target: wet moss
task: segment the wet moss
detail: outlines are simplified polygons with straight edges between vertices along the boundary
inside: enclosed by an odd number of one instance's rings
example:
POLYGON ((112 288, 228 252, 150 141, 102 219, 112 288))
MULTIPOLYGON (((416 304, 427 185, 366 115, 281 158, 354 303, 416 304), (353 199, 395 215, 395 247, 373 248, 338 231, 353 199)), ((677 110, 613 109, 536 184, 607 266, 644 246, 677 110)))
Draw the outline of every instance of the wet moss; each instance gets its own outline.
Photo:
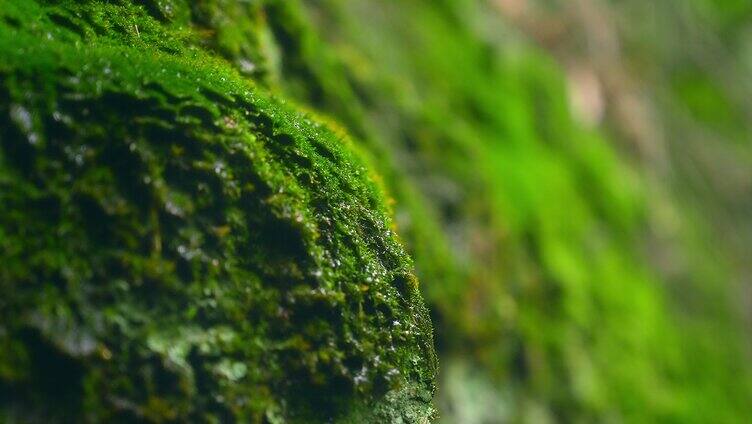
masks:
POLYGON ((669 227, 691 240, 699 222, 661 191, 668 187, 646 176, 600 132, 581 126, 568 110, 564 73, 550 56, 513 34, 489 2, 447 0, 387 2, 368 0, 268 1, 263 9, 276 45, 277 75, 270 75, 287 95, 330 114, 358 137, 394 198, 398 228, 413 259, 433 318, 442 368, 437 402, 445 422, 515 422, 578 421, 673 422, 737 421, 750 415, 750 381, 740 327, 724 314, 737 308, 724 300, 732 292, 726 266, 713 260, 713 250, 692 243, 671 250, 688 263, 680 278, 669 277, 647 257, 656 253, 643 245, 667 209, 672 211, 669 227), (688 321, 684 311, 699 299, 718 306, 719 314, 697 314, 688 321), (681 298, 694 297, 694 302, 684 303, 681 298))
POLYGON ((267 93, 240 74, 240 58, 257 54, 245 34, 206 33, 207 29, 222 28, 219 3, 143 2, 0 1, 0 230, 0 290, 7 294, 0 301, 0 410, 10 419, 38 421, 102 420, 287 422, 339 420, 423 422, 432 416, 431 397, 436 366, 430 325, 409 260, 396 236, 382 192, 346 138, 322 125, 319 119, 267 93))

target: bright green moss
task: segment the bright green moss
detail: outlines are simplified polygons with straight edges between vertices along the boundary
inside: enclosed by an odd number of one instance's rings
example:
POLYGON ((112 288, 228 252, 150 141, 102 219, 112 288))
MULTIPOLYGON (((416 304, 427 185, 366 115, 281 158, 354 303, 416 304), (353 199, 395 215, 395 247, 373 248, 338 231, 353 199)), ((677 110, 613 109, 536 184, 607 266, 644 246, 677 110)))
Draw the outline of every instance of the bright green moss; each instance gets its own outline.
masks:
POLYGON ((233 40, 246 36, 215 33, 213 41, 190 25, 197 16, 213 22, 215 9, 190 10, 178 2, 4 2, 0 2, 0 225, 0 290, 6 294, 0 301, 0 410, 8 419, 47 421, 92 420, 304 422, 315 420, 425 422, 432 416, 431 400, 435 366, 430 325, 409 260, 395 236, 383 198, 364 165, 341 138, 308 116, 257 89, 223 60, 211 56, 203 49, 207 42, 228 58, 244 51, 233 40))
MULTIPOLYGON (((736 422, 751 414, 752 381, 725 298, 730 279, 704 242, 701 221, 677 209, 663 182, 640 177, 600 133, 582 129, 569 114, 561 71, 551 59, 507 30, 488 2, 463 0, 262 0, 0 1, 0 291, 13 294, 0 299, 0 407, 5 416, 25 421, 70 420, 281 421, 424 422, 431 416, 430 398, 435 367, 428 321, 416 289, 411 265, 391 231, 399 232, 412 258, 436 326, 443 369, 438 401, 447 422, 736 422), (667 251, 687 265, 668 279, 645 252, 646 238, 652 255, 666 246, 650 239, 655 231, 681 245, 667 251), (385 189, 396 218, 393 225, 374 180, 385 189), (299 103, 291 106, 264 93, 271 89, 299 103), (315 123, 325 120, 338 130, 335 134, 315 123), (296 112, 301 106, 329 117, 296 112)), ((721 101, 706 111, 686 84, 670 85, 697 120, 743 135, 721 101)))
POLYGON ((510 33, 489 2, 457 0, 429 1, 322 0, 314 2, 266 1, 267 21, 278 45, 279 82, 286 95, 330 113, 356 135, 371 155, 395 202, 398 228, 413 258, 435 326, 442 367, 438 401, 445 422, 735 422, 750 414, 752 391, 739 328, 721 312, 728 309, 729 279, 705 246, 690 245, 671 250, 688 263, 680 282, 668 279, 648 256, 644 242, 658 226, 686 237, 697 224, 674 205, 661 182, 644 178, 597 132, 583 129, 569 113, 562 72, 552 59, 510 33), (720 312, 684 317, 681 296, 717 305, 720 312), (656 219, 654 211, 669 218, 656 219))

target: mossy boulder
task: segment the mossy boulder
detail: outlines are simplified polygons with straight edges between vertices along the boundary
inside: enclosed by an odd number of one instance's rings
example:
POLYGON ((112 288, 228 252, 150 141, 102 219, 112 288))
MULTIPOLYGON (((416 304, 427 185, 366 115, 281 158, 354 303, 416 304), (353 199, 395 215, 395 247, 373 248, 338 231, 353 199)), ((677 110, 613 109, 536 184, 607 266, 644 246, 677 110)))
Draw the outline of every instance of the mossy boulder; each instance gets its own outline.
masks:
MULTIPOLYGON (((273 35, 263 68, 270 85, 278 85, 287 96, 336 118, 374 158, 388 191, 394 196, 398 229, 414 261, 433 320, 441 366, 437 402, 443 422, 737 422, 751 415, 752 389, 743 329, 733 321, 737 304, 726 300, 739 297, 714 240, 700 235, 709 228, 669 195, 672 183, 633 161, 613 136, 582 124, 569 110, 566 69, 501 18, 495 1, 437 0, 380 1, 376 0, 261 1, 267 32, 273 35), (657 251, 667 252, 682 265, 667 274, 655 261, 657 251), (656 236, 676 245, 652 244, 656 236)), ((529 1, 531 14, 553 7, 566 8, 568 1, 529 1)), ((609 11, 624 17, 640 16, 624 10, 653 6, 634 1, 609 11)), ((684 156, 687 138, 680 135, 675 153, 684 156)), ((686 0, 661 2, 667 12, 686 0)), ((667 44, 659 55, 682 51, 667 44)))
POLYGON ((222 57, 211 52, 195 21, 205 12, 180 2, 29 1, 0 1, 0 291, 0 416, 10 421, 108 421, 313 422, 317 421, 428 422, 434 413, 431 404, 436 365, 430 324, 410 261, 396 236, 382 191, 345 136, 328 129, 318 118, 263 91, 222 57))

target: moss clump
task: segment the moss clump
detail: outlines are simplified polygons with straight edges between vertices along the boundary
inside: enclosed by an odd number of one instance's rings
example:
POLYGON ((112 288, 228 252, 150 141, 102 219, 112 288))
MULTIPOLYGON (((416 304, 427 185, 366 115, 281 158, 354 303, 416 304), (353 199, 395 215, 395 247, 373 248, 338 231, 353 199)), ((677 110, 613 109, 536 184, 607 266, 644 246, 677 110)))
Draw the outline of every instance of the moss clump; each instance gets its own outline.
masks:
POLYGON ((195 26, 196 12, 179 2, 0 2, 0 261, 0 317, 0 415, 12 421, 132 420, 165 421, 427 421, 432 415, 431 399, 435 369, 431 330, 410 262, 394 234, 382 194, 345 140, 308 116, 257 89, 223 60, 206 53, 207 40, 195 26))

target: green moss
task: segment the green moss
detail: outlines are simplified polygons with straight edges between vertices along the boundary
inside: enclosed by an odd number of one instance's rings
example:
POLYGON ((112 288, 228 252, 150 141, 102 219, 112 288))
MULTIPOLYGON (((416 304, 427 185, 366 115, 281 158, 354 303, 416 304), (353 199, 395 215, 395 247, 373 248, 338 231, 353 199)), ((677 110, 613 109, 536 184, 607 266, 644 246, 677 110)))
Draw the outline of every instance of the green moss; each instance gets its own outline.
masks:
POLYGON ((224 60, 207 53, 207 46, 229 58, 244 54, 243 34, 216 33, 208 37, 193 25, 195 18, 223 28, 209 2, 190 9, 177 2, 5 2, 0 3, 0 232, 0 290, 8 295, 1 300, 0 354, 0 407, 9 419, 30 420, 266 421, 353 420, 422 422, 432 416, 431 397, 435 368, 431 330, 409 259, 396 238, 382 194, 346 139, 247 81, 224 60))
MULTIPOLYGON (((582 128, 569 114, 562 72, 552 59, 505 28, 488 1, 273 0, 0 1, 0 291, 13 295, 0 297, 0 417, 22 421, 89 420, 426 422, 432 418, 431 398, 435 368, 430 327, 415 284, 418 276, 437 330, 437 346, 444 365, 437 402, 447 422, 521 421, 736 422, 752 413, 752 377, 727 298, 731 278, 704 235, 703 220, 679 209, 666 183, 644 175, 600 133, 582 128), (656 265, 655 250, 666 251, 681 269, 666 271, 656 265)), ((702 83, 705 70, 667 86, 697 122, 738 138, 743 132, 736 112, 721 84, 702 83), (715 110, 699 103, 709 92, 716 97, 715 110)), ((742 21, 736 6, 722 10, 717 21, 742 21)))
POLYGON ((656 229, 688 237, 696 224, 662 191, 664 182, 649 180, 601 134, 582 128, 569 113, 562 72, 553 60, 506 29, 489 3, 456 0, 385 2, 365 0, 324 0, 316 2, 266 2, 267 20, 277 44, 280 88, 288 95, 333 116, 359 138, 394 198, 398 227, 414 260, 434 320, 442 366, 438 400, 441 414, 447 422, 525 421, 734 422, 750 414, 752 391, 738 324, 728 318, 729 278, 708 249, 695 243, 670 250, 688 263, 680 282, 668 278, 646 253, 645 243, 656 229), (688 296, 718 306, 718 311, 698 313, 691 320, 681 312, 688 296))

